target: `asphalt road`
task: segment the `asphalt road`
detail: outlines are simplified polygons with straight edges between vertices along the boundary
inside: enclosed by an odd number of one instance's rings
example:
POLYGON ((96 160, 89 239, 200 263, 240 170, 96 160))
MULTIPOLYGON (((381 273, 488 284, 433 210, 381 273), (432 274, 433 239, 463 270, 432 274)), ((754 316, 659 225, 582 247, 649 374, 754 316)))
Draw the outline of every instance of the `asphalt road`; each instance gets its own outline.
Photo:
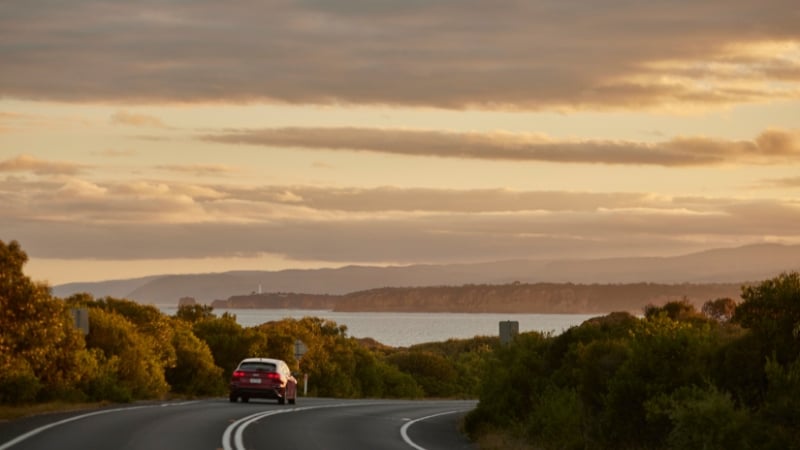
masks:
POLYGON ((249 403, 229 403, 227 399, 141 404, 130 406, 69 413, 49 414, 0 423, 0 450, 72 450, 99 449, 132 450, 145 449, 196 450, 318 449, 331 450, 409 450, 476 449, 457 429, 457 424, 465 412, 475 407, 475 401, 340 400, 335 399, 299 398, 296 405, 278 405, 274 402, 253 400, 249 403))

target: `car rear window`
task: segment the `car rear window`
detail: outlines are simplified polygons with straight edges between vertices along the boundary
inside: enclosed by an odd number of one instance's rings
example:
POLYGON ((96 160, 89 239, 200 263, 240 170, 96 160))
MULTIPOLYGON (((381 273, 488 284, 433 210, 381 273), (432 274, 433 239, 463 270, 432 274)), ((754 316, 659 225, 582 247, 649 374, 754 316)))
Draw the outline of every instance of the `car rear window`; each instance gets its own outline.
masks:
POLYGON ((242 370, 261 371, 272 372, 276 372, 276 366, 275 364, 259 362, 244 362, 238 367, 242 370))

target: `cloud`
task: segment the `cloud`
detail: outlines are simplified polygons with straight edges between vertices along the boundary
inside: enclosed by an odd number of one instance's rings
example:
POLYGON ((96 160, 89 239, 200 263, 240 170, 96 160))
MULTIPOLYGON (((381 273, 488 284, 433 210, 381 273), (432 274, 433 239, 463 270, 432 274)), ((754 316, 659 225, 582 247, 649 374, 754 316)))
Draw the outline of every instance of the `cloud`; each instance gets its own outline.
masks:
POLYGON ((47 131, 61 129, 68 129, 73 130, 77 127, 83 127, 87 125, 87 119, 80 117, 58 116, 0 111, 0 132, 21 132, 40 133, 47 131))
POLYGON ((114 157, 112 158, 133 156, 137 155, 137 151, 132 149, 106 149, 101 151, 93 152, 93 154, 108 157, 114 157))
POLYGON ((791 200, 745 199, 722 197, 678 197, 640 193, 590 193, 555 191, 472 190, 377 188, 325 188, 310 186, 267 185, 249 189, 233 184, 194 184, 159 181, 91 181, 74 177, 54 177, 50 181, 8 177, 0 182, 0 205, 3 210, 3 239, 18 239, 32 257, 42 258, 118 260, 235 257, 276 254, 291 260, 326 261, 332 263, 411 263, 497 260, 519 258, 565 258, 667 254, 718 246, 728 246, 762 241, 765 236, 784 242, 799 242, 800 203, 791 200))
POLYGON ((0 161, 0 172, 29 172, 41 175, 51 175, 55 174, 68 175, 72 175, 77 174, 90 167, 89 166, 67 162, 42 160, 25 154, 22 154, 12 158, 0 161))
POLYGON ((797 161, 800 156, 800 131, 786 130, 766 130, 751 141, 736 141, 698 137, 680 137, 653 144, 629 141, 591 140, 558 140, 539 135, 503 133, 462 133, 422 130, 350 128, 309 128, 294 127, 253 130, 230 131, 226 133, 203 136, 202 139, 215 142, 265 146, 275 146, 330 150, 364 151, 405 155, 497 160, 634 165, 649 165, 675 167, 686 166, 702 166, 743 163, 774 164, 797 161))
POLYGON ((33 243, 29 251, 37 257, 56 258, 129 259, 153 259, 253 256, 267 253, 285 255, 288 259, 337 262, 392 263, 409 263, 502 260, 520 258, 579 258, 679 252, 688 249, 760 241, 765 234, 781 239, 798 241, 795 225, 800 216, 797 208, 754 205, 748 208, 734 209, 715 214, 693 214, 614 211, 603 213, 484 215, 410 216, 403 218, 347 218, 340 220, 289 220, 246 222, 143 223, 93 223, 79 225, 65 220, 57 236, 49 232, 51 225, 36 221, 9 222, 8 229, 17 240, 33 243), (755 211, 780 216, 781 227, 773 227, 764 221, 748 220, 747 214, 755 211))
POLYGON ((758 183, 756 187, 767 188, 800 188, 800 176, 796 177, 786 177, 782 178, 766 179, 762 180, 758 183))
POLYGON ((253 203, 265 202, 298 205, 317 211, 352 213, 422 212, 429 213, 492 213, 544 211, 548 212, 563 211, 595 211, 606 208, 663 206, 663 200, 656 196, 634 193, 603 193, 548 191, 516 191, 504 189, 474 189, 468 190, 382 187, 374 188, 345 188, 302 186, 264 186, 254 189, 244 189, 230 188, 226 190, 230 197, 253 203))
POLYGON ((241 172, 241 170, 231 166, 220 164, 193 164, 189 165, 162 165, 155 167, 158 169, 175 173, 184 173, 202 177, 207 176, 226 176, 235 174, 241 172))
POLYGON ((0 133, 14 129, 21 122, 29 122, 32 118, 30 115, 15 113, 6 112, 0 111, 0 133))
POLYGON ((110 119, 113 124, 134 126, 139 127, 153 127, 164 128, 165 124, 159 119, 155 117, 147 115, 130 113, 124 111, 120 111, 113 114, 110 119))
POLYGON ((346 0, 287 2, 236 1, 235 5, 213 1, 177 2, 158 0, 145 3, 129 0, 109 3, 74 0, 68 9, 49 2, 16 2, 5 6, 0 22, 0 41, 4 42, 0 92, 3 97, 70 101, 181 102, 214 101, 237 102, 269 101, 290 103, 372 104, 458 108, 544 109, 549 108, 633 108, 691 104, 716 105, 799 97, 800 37, 795 0, 731 0, 722 4, 673 0, 640 3, 587 0, 565 3, 559 0, 531 2, 474 0, 414 2, 369 2, 346 0))

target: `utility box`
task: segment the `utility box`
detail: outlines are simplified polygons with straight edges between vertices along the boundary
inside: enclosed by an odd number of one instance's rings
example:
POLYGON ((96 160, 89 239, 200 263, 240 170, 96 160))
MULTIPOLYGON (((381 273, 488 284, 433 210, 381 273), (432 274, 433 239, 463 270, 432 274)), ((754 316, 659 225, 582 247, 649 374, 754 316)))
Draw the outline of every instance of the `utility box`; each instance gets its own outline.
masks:
POLYGON ((89 313, 88 308, 72 308, 71 311, 73 318, 75 327, 79 329, 86 335, 89 333, 89 313))
POLYGON ((516 321, 500 321, 499 326, 500 340, 501 344, 508 344, 512 342, 515 336, 519 335, 519 323, 516 321))

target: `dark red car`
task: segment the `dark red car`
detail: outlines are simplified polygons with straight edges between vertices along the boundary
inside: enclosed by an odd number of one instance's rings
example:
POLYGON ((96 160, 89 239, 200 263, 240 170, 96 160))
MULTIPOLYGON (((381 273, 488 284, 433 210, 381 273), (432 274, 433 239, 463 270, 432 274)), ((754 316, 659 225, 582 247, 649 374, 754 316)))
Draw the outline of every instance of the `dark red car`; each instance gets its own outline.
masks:
POLYGON ((295 404, 297 396, 297 381, 292 374, 287 364, 283 360, 268 358, 246 358, 240 362, 232 375, 229 387, 229 398, 232 403, 241 398, 242 402, 248 402, 250 398, 277 399, 279 404, 289 403, 295 404))

